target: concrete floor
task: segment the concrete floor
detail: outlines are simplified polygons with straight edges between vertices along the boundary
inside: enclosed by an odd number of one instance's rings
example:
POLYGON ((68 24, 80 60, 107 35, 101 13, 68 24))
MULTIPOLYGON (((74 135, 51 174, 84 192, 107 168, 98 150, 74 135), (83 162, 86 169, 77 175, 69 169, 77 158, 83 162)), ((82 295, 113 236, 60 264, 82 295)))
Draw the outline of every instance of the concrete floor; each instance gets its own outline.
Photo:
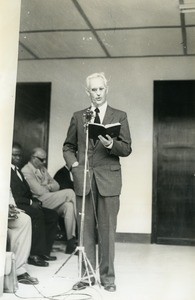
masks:
POLYGON ((149 244, 136 244, 116 243, 116 256, 115 263, 117 291, 113 293, 107 292, 101 287, 97 285, 78 292, 71 290, 72 285, 77 282, 78 277, 78 260, 77 256, 72 256, 70 260, 57 272, 69 256, 64 253, 65 246, 58 244, 55 245, 53 255, 57 256, 57 261, 51 262, 49 267, 44 268, 27 265, 29 274, 38 278, 40 282, 36 287, 20 284, 16 294, 3 294, 0 300, 12 300, 19 299, 18 297, 25 299, 41 299, 45 297, 45 299, 66 299, 70 300, 75 299, 83 300, 81 299, 105 300, 109 299, 116 300, 195 300, 195 248, 186 246, 172 246, 149 244))

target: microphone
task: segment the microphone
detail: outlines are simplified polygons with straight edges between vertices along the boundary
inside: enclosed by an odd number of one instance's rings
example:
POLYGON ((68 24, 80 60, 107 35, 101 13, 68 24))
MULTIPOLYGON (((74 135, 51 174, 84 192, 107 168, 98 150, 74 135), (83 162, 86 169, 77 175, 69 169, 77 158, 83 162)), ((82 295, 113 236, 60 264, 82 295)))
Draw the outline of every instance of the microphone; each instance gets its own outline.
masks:
POLYGON ((84 120, 86 124, 89 123, 94 116, 93 112, 89 107, 83 115, 84 119, 84 120))

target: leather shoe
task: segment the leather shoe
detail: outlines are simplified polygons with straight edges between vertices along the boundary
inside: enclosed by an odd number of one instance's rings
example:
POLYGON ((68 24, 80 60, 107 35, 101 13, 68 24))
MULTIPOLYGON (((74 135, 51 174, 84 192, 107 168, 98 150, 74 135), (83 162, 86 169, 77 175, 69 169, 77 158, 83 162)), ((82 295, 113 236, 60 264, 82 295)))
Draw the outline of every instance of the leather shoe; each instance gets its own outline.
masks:
POLYGON ((67 242, 66 250, 65 253, 68 254, 72 254, 76 248, 77 246, 77 242, 75 238, 71 238, 73 239, 69 239, 67 242))
POLYGON ((35 265, 33 266, 45 267, 49 266, 49 263, 42 259, 38 256, 36 255, 32 255, 34 256, 30 256, 28 259, 28 264, 35 265))
MULTIPOLYGON (((90 286, 89 282, 81 281, 79 282, 77 282, 77 283, 73 285, 72 289, 75 290, 80 290, 85 289, 85 288, 90 286)), ((95 285, 95 281, 92 281, 91 284, 91 286, 95 285)))
POLYGON ((41 255, 38 257, 46 261, 54 261, 58 258, 55 256, 45 255, 41 255))
POLYGON ((22 274, 18 276, 17 275, 17 279, 19 283, 33 285, 37 285, 39 282, 37 278, 31 277, 27 272, 22 274))
POLYGON ((116 285, 113 283, 109 284, 104 285, 104 289, 107 291, 111 292, 115 292, 116 290, 116 285))

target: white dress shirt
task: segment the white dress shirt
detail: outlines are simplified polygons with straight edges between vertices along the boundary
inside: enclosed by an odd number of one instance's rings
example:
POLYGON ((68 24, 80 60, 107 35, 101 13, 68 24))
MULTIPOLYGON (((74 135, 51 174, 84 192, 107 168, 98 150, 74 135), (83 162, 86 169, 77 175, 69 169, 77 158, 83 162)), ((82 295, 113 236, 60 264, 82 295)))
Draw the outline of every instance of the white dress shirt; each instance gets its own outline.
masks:
MULTIPOLYGON (((101 125, 103 122, 103 120, 106 112, 107 106, 107 100, 102 106, 98 107, 99 111, 98 115, 99 114, 101 125)), ((93 110, 94 115, 94 117, 96 113, 95 112, 96 107, 92 104, 91 107, 92 112, 93 110)), ((92 122, 93 123, 94 123, 94 119, 95 117, 91 120, 92 122)))

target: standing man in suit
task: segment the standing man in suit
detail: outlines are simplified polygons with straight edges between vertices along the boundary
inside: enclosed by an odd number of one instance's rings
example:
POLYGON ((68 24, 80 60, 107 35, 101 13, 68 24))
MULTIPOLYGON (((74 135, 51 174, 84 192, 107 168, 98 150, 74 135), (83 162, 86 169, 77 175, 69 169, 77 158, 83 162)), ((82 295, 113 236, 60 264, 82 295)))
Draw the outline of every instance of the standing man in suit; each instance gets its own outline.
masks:
POLYGON ((50 256, 50 252, 56 236, 57 229, 58 217, 57 213, 53 210, 42 207, 41 202, 37 198, 33 197, 28 184, 19 168, 20 166, 22 154, 22 150, 21 146, 17 143, 13 143, 12 150, 11 178, 10 184, 13 196, 15 200, 17 207, 24 211, 31 217, 32 225, 32 242, 30 255, 28 259, 28 263, 36 266, 40 266, 45 267, 49 265, 48 261, 56 260, 56 256, 50 256))
MULTIPOLYGON (((119 209, 119 197, 122 185, 121 178, 121 167, 119 157, 127 157, 131 152, 131 140, 129 127, 126 113, 111 107, 107 104, 107 96, 108 90, 107 81, 103 73, 96 73, 87 77, 86 82, 86 91, 91 101, 90 111, 94 114, 90 121, 91 122, 107 124, 121 122, 121 128, 118 138, 112 138, 107 135, 106 138, 100 135, 99 140, 95 142, 91 139, 89 140, 88 155, 88 161, 89 169, 87 173, 85 208, 85 217, 83 242, 85 247, 86 254, 94 269, 96 268, 96 238, 95 231, 97 225, 98 231, 98 239, 99 261, 100 281, 106 291, 113 292, 116 290, 114 265, 115 247, 115 236, 117 221, 117 216, 119 209)), ((77 198, 77 203, 78 221, 80 218, 80 213, 82 209, 83 182, 84 174, 85 152, 86 135, 85 130, 85 121, 86 109, 81 111, 74 113, 68 130, 67 137, 64 143, 63 150, 64 158, 69 168, 72 172, 74 180, 74 187, 77 198)), ((82 289, 90 284, 85 281, 81 281, 73 286, 73 289, 82 289)), ((91 283, 94 284, 93 277, 91 283)))
POLYGON ((74 191, 71 189, 66 189, 60 190, 59 184, 53 179, 44 165, 46 161, 46 153, 44 149, 38 147, 33 149, 30 160, 22 169, 22 171, 29 185, 34 197, 38 198, 44 208, 49 208, 55 210, 58 214, 58 215, 63 217, 66 230, 67 238, 67 242, 66 253, 71 254, 75 250, 76 246, 76 199, 74 191))

